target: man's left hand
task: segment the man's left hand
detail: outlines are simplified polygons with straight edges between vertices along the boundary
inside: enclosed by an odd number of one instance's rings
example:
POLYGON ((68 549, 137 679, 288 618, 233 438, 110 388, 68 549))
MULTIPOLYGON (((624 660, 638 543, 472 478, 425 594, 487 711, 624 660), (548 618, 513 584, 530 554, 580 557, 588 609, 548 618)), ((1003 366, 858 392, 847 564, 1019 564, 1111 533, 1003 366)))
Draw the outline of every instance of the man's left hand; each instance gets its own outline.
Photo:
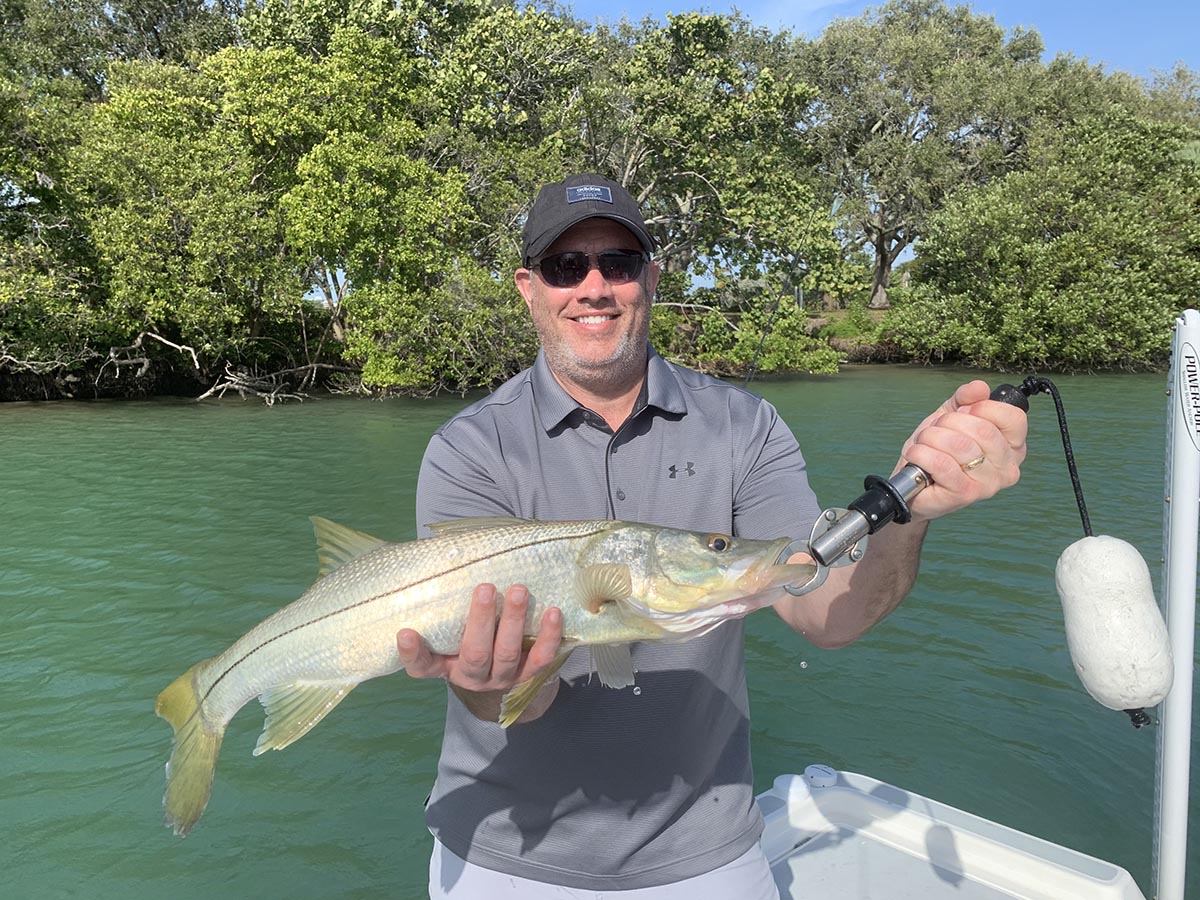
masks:
POLYGON ((959 387, 951 397, 921 423, 906 442, 896 472, 909 462, 919 466, 931 477, 933 483, 912 500, 911 509, 914 520, 931 520, 990 497, 1017 482, 1026 452, 1027 416, 1019 407, 989 399, 989 387, 984 381, 976 380, 959 387))

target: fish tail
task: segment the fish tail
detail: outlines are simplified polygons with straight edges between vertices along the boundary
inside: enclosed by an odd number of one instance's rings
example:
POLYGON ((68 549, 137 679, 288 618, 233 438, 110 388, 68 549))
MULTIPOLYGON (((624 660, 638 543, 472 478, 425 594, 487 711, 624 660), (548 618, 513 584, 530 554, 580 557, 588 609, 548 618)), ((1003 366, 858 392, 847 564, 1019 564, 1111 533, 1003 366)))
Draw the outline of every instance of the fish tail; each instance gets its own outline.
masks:
POLYGON ((163 800, 166 826, 173 828, 176 835, 185 836, 202 815, 210 795, 215 766, 224 733, 224 726, 213 727, 206 723, 201 709, 202 701, 196 685, 196 675, 210 661, 204 661, 192 667, 160 693, 155 704, 155 713, 170 723, 174 730, 174 744, 166 769, 167 784, 163 800))

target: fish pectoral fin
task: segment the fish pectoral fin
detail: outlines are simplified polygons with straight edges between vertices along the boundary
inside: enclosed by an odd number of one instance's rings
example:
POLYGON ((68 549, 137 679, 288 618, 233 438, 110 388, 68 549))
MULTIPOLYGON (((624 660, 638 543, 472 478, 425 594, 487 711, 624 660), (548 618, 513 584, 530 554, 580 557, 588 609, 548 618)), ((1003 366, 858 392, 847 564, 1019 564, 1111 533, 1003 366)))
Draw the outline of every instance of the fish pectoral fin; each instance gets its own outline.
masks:
POLYGON ((324 576, 350 561, 386 543, 385 541, 338 524, 318 516, 313 516, 309 518, 313 524, 318 546, 319 576, 324 576))
POLYGON ((630 645, 624 643, 591 645, 592 663, 601 683, 610 688, 623 688, 635 684, 635 673, 632 661, 630 645))
POLYGON ((632 580, 628 566, 618 563, 597 563, 583 567, 578 573, 576 580, 576 587, 581 604, 592 613, 598 613, 606 603, 624 600, 632 595, 632 580))
POLYGON ((548 666, 529 679, 516 685, 503 695, 498 723, 503 727, 507 728, 515 722, 541 690, 551 679, 557 677, 559 671, 574 648, 574 644, 564 643, 556 656, 548 666))
POLYGON ((358 682, 333 684, 295 682, 266 690, 258 697, 266 711, 266 722, 253 752, 255 757, 269 750, 282 749, 300 738, 318 723, 356 686, 358 682))

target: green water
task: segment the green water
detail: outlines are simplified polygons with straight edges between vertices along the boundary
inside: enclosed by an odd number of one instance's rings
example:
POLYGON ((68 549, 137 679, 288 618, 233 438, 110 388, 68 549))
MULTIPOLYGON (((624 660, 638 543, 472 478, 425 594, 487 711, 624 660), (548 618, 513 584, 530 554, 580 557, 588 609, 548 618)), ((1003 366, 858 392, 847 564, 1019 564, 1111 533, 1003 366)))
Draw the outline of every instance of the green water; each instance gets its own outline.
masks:
MULTIPOLYGON (((412 538, 415 476, 425 440, 464 400, 426 401, 325 400, 269 408, 240 401, 0 405, 0 610, 0 857, 6 898, 415 898, 423 895, 429 839, 421 822, 440 738, 443 687, 397 676, 363 684, 311 735, 283 752, 250 757, 262 716, 254 704, 229 726, 208 813, 183 842, 161 827, 160 800, 171 729, 151 712, 156 693, 193 662, 213 654, 308 586, 317 568, 308 515, 321 515, 391 540, 412 538)), ((767 612, 747 620, 757 788, 815 761, 862 772, 1125 866, 1149 895, 1155 734, 1092 702, 1071 672, 1052 575, 1057 555, 1081 534, 1049 397, 1034 398, 1031 454, 1019 487, 933 527, 918 587, 900 610, 858 644, 837 652, 814 650, 767 612)), ((950 371, 867 367, 840 376, 755 384, 777 405, 802 441, 822 503, 842 506, 858 495, 864 474, 889 471, 902 439, 963 377, 950 371)), ((1164 383, 1157 375, 1060 378, 1095 530, 1132 541, 1157 570, 1160 556, 1164 383)), ((1200 831, 1200 805, 1193 801, 1192 848, 1200 831)), ((1188 882, 1200 897, 1200 863, 1193 863, 1188 882)))

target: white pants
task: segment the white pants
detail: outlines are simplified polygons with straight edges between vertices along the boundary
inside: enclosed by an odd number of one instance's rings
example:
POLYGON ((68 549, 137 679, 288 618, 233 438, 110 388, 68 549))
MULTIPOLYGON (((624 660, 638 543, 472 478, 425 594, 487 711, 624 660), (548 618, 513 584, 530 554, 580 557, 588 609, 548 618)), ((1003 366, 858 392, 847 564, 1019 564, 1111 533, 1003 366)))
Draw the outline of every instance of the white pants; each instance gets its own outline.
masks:
POLYGON ((430 900, 518 900, 640 900, 779 900, 779 894, 766 858, 757 844, 740 857, 710 872, 668 885, 650 888, 618 891, 599 891, 570 888, 521 878, 486 869, 462 860, 435 839, 430 865, 430 900))

